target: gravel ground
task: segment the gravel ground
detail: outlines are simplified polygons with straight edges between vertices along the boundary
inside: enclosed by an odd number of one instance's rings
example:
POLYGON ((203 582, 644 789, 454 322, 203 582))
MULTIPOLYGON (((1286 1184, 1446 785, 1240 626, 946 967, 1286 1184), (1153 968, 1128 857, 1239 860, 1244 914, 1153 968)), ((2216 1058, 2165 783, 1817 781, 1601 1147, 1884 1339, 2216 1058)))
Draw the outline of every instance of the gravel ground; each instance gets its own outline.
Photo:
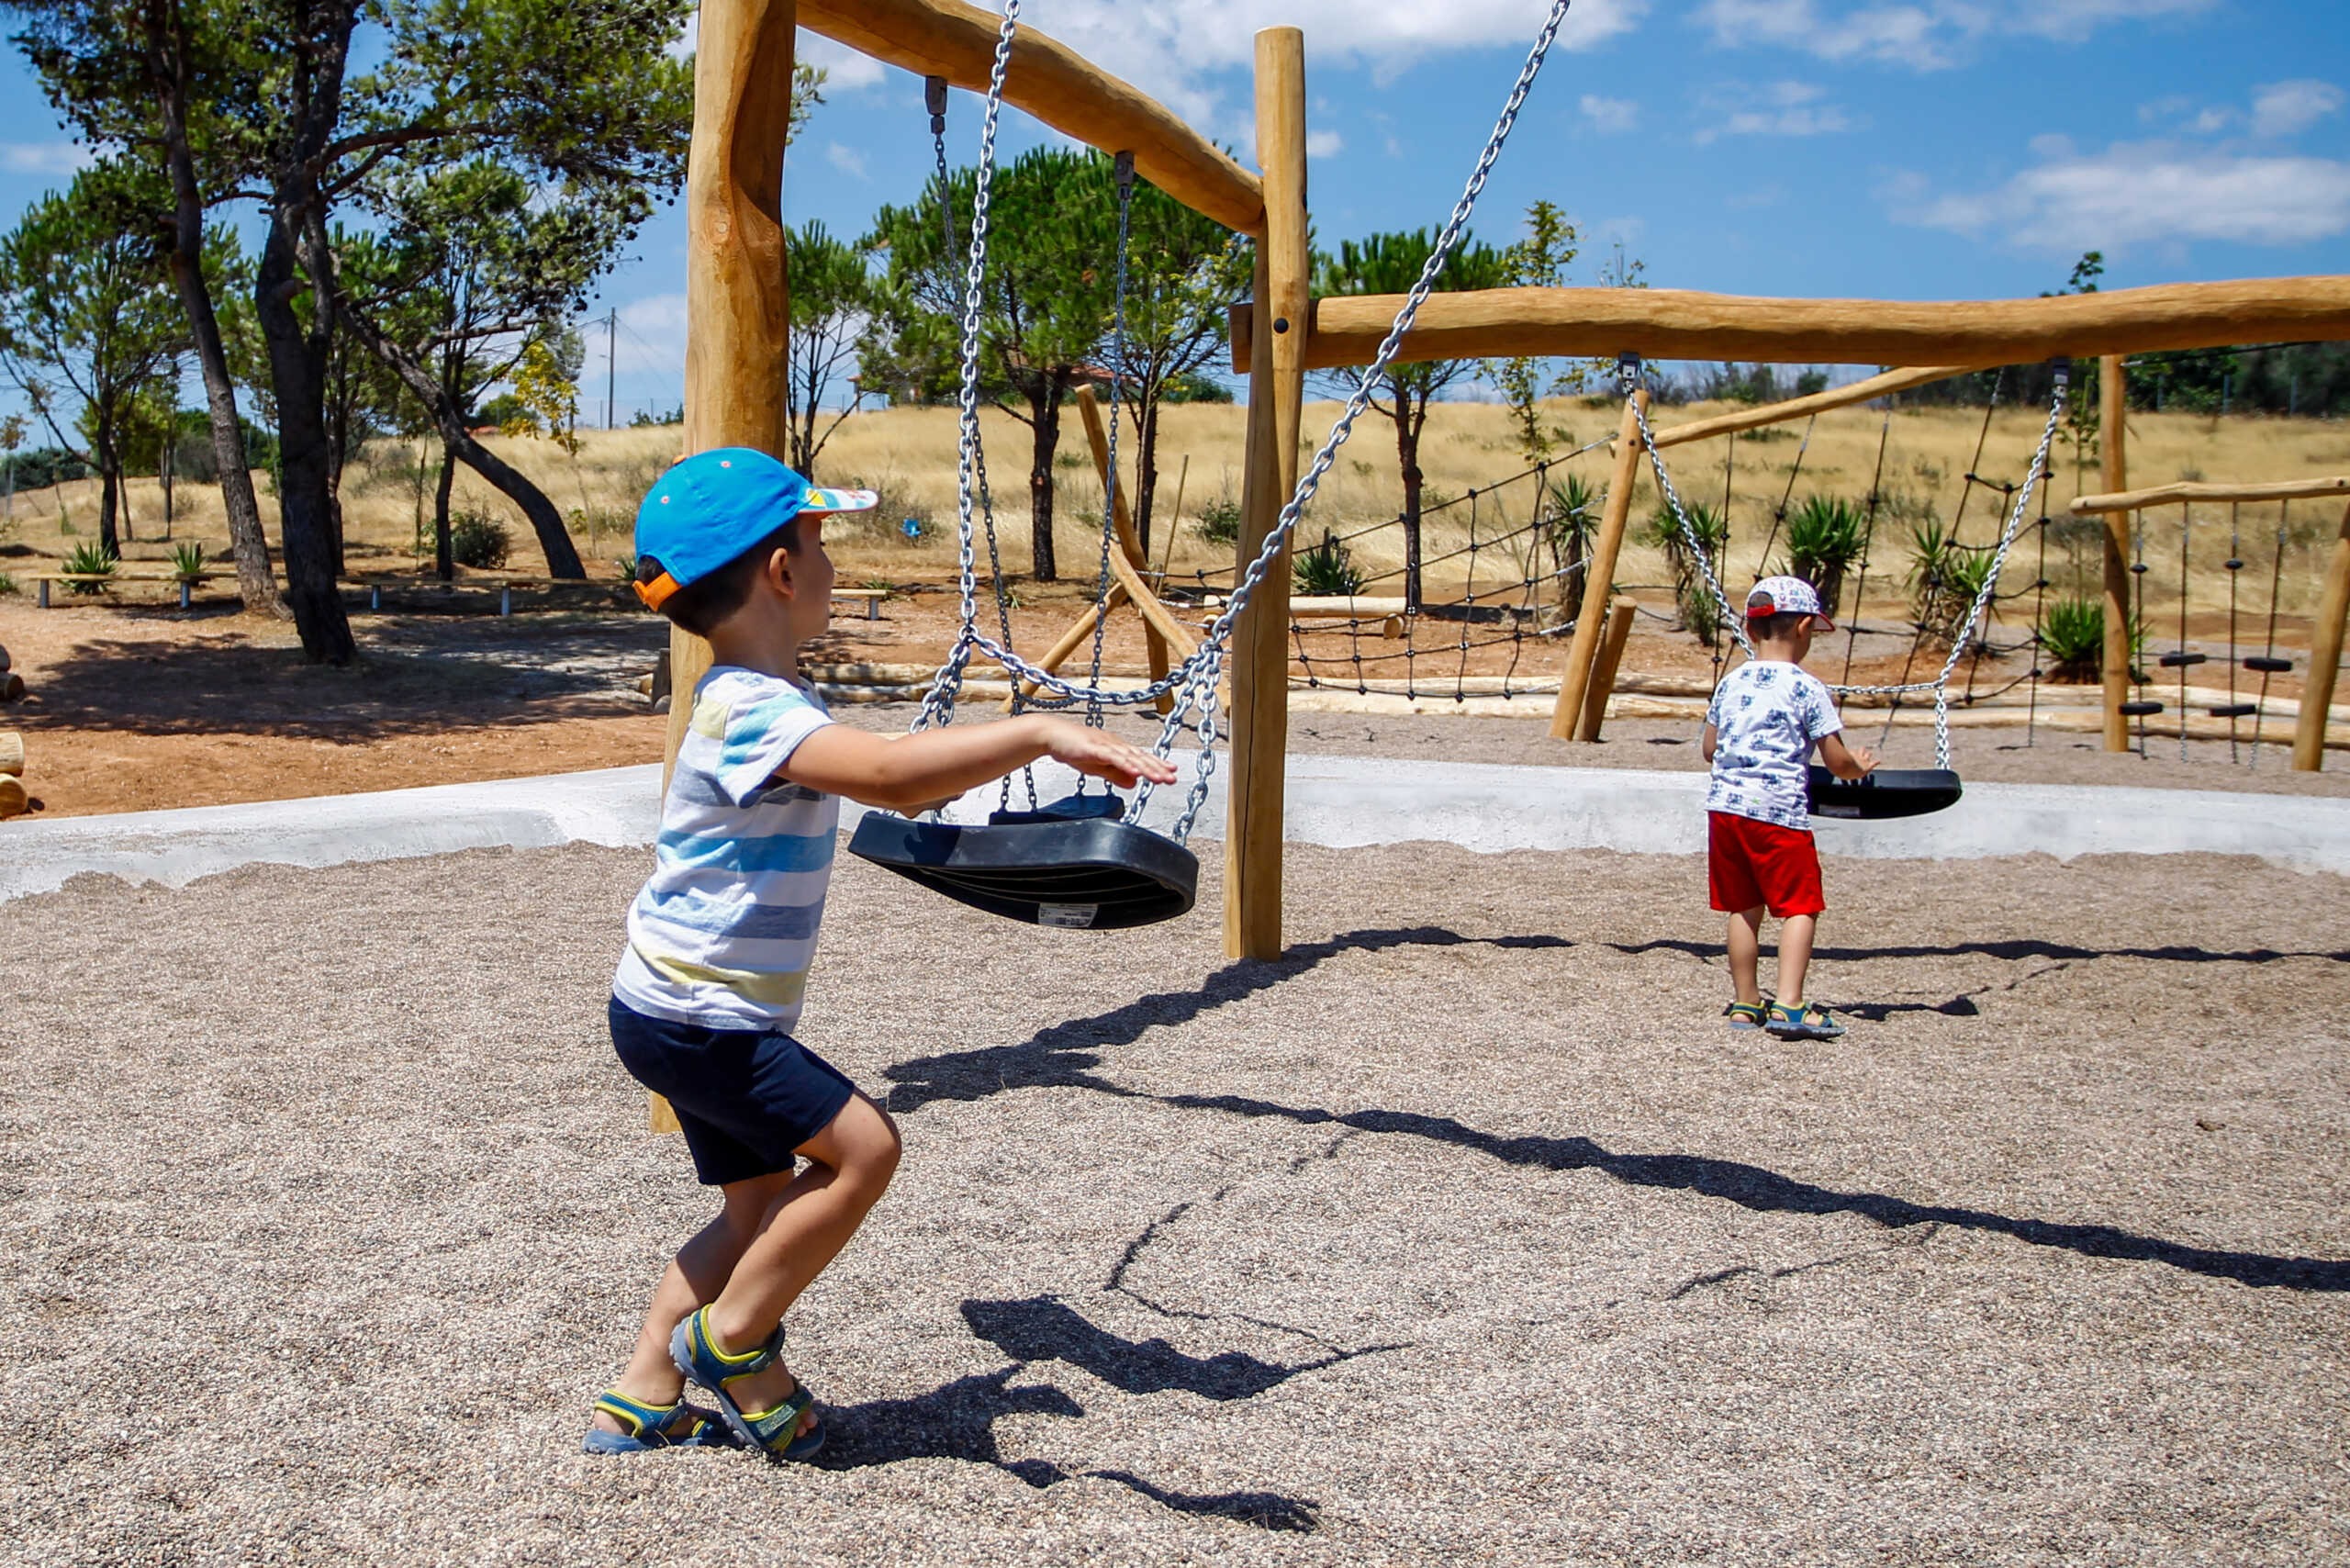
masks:
POLYGON ((0 911, 10 995, 0 1067, 6 1428, 0 1436, 0 1558, 25 1562, 2341 1562, 2350 1552, 2350 1087, 2344 881, 2218 858, 1834 864, 1816 992, 1862 1017, 1848 1043, 1802 1048, 1722 1033, 1719 937, 1694 860, 1590 853, 1495 858, 1412 846, 1292 854, 1289 959, 1222 965, 1213 876, 1187 921, 1127 936, 1023 933, 844 860, 805 1036, 892 1105, 909 1146, 897 1190, 792 1317, 794 1360, 825 1400, 834 1439, 822 1469, 694 1451, 602 1462, 575 1452, 588 1399, 619 1365, 653 1273, 709 1206, 601 1038, 601 999, 640 855, 577 847, 296 871, 257 867, 172 893, 90 879, 0 911))

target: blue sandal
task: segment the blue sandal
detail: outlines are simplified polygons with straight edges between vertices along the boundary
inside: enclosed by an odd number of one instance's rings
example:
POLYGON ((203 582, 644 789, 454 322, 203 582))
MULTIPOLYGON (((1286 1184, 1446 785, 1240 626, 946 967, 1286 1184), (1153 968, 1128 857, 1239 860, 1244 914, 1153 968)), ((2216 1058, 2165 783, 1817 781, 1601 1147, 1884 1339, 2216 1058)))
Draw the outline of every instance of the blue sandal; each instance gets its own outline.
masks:
POLYGON ((1826 1040, 1841 1037, 1847 1032, 1845 1025, 1836 1020, 1829 1010, 1817 1004, 1799 1003, 1792 1007, 1773 1002, 1763 1025, 1770 1034, 1781 1039, 1826 1040))
POLYGON ((778 1361, 785 1340, 781 1324, 764 1343, 750 1352, 729 1354, 719 1350, 708 1327, 706 1305, 684 1319, 673 1333, 670 1349, 673 1361, 685 1377, 707 1390, 715 1401, 720 1417, 740 1441, 778 1460, 809 1460, 824 1446, 826 1431, 821 1424, 800 1434, 800 1421, 815 1401, 804 1383, 796 1384, 793 1393, 769 1410, 746 1413, 734 1402, 728 1384, 767 1369, 778 1361))
POLYGON ((583 1440, 582 1452, 593 1455, 614 1455, 644 1452, 666 1448, 732 1448, 739 1446, 733 1433, 700 1412, 684 1406, 682 1400, 666 1406, 653 1406, 629 1397, 615 1390, 607 1390, 595 1403, 594 1409, 621 1422, 627 1429, 617 1434, 591 1426, 583 1440), (680 1415, 688 1418, 682 1428, 677 1425, 680 1415))
POLYGON ((1766 1020, 1767 1003, 1747 1003, 1733 1002, 1725 1008, 1723 1016, 1729 1020, 1729 1028, 1734 1031, 1749 1031, 1761 1028, 1766 1020))

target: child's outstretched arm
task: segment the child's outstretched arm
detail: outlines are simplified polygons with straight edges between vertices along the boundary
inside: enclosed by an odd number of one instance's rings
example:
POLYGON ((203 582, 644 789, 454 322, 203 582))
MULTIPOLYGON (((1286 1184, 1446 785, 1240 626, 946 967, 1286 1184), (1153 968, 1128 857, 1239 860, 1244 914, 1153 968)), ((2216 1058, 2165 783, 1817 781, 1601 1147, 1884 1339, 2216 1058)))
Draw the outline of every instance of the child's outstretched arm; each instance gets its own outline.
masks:
POLYGON ((1879 765, 1875 752, 1865 746, 1846 747, 1841 734, 1830 734, 1818 742, 1821 762, 1838 778, 1850 781, 1863 778, 1879 765))
POLYGON ((979 724, 957 724, 904 736, 886 737, 836 723, 824 726, 801 742, 780 772, 793 783, 890 810, 925 809, 1046 756, 1086 775, 1130 788, 1142 778, 1166 785, 1178 777, 1173 765, 1129 743, 1069 720, 1043 715, 1027 715, 979 724))
POLYGON ((1718 748, 1718 733, 1716 725, 1709 722, 1703 726, 1701 734, 1701 756, 1704 761, 1709 765, 1713 762, 1718 748))

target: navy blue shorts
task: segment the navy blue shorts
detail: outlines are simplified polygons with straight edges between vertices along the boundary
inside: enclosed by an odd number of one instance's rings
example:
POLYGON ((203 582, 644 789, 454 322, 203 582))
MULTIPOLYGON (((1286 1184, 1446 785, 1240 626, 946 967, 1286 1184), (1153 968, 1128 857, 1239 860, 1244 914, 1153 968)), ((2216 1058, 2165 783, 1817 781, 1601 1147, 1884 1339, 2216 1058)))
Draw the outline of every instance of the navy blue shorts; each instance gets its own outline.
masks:
POLYGON ((855 1093, 854 1084, 838 1070, 781 1032, 714 1028, 681 1024, 640 1014, 614 996, 609 1006, 610 1034, 621 1063, 640 1083, 666 1099, 677 1114, 702 1184, 720 1186, 795 1169, 795 1151, 828 1126, 855 1093))

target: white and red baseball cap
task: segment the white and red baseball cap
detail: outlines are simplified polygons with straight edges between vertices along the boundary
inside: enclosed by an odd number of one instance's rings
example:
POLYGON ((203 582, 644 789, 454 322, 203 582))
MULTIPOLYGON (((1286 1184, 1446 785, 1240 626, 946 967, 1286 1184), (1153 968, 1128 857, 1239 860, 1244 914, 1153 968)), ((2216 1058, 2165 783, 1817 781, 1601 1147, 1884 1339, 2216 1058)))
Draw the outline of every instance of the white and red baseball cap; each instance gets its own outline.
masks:
POLYGON ((1811 584, 1794 575, 1777 575, 1761 579, 1750 592, 1746 603, 1746 615, 1750 621, 1780 613, 1808 614, 1816 619, 1821 631, 1834 631, 1833 624, 1825 613, 1818 593, 1811 584))

